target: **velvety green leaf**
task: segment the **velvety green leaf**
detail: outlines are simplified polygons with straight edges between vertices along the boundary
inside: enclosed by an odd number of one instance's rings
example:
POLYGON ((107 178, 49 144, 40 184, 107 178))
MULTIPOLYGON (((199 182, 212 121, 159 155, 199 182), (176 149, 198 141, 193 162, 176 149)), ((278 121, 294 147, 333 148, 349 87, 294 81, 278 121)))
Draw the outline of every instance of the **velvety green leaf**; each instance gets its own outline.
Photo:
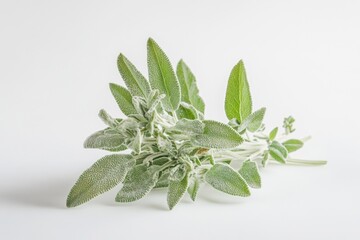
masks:
POLYGON ((292 152, 296 151, 301 148, 302 148, 304 144, 301 140, 295 139, 290 139, 282 143, 284 147, 288 150, 289 153, 292 152))
POLYGON ((244 162, 243 163, 243 164, 239 171, 240 175, 244 178, 248 185, 253 188, 261 188, 261 179, 256 162, 255 162, 248 160, 244 162))
POLYGON ((278 131, 278 127, 274 128, 269 134, 269 140, 272 141, 276 138, 278 131))
POLYGON ((277 161, 281 163, 286 163, 287 155, 288 157, 288 152, 286 148, 280 143, 276 141, 273 141, 269 147, 269 153, 272 158, 277 161))
POLYGON ((121 155, 116 154, 103 157, 94 164, 82 174, 73 187, 70 192, 67 199, 67 207, 74 207, 80 205, 101 194, 109 190, 114 187, 119 183, 123 181, 127 172, 135 163, 131 155, 121 155))
POLYGON ((203 113, 204 113, 205 108, 205 104, 203 100, 199 95, 199 91, 196 83, 196 79, 194 75, 189 68, 185 63, 183 60, 180 60, 177 66, 177 75, 181 88, 181 101, 188 103, 192 105, 199 111, 203 113))
POLYGON ((205 181, 216 189, 232 195, 241 196, 243 197, 250 196, 250 192, 248 187, 244 179, 240 176, 241 175, 228 165, 218 163, 213 166, 205 175, 205 181))
POLYGON ((200 134, 193 138, 193 144, 203 147, 216 148, 232 148, 237 146, 242 143, 243 139, 234 129, 227 125, 216 121, 208 120, 204 120, 203 122, 205 125, 203 134, 200 134))
POLYGON ((174 133, 183 134, 189 136, 195 135, 198 134, 202 134, 204 129, 204 124, 199 120, 180 119, 176 124, 176 125, 168 130, 174 133))
POLYGON ((126 146, 123 145, 125 139, 120 134, 115 132, 116 131, 108 131, 111 129, 109 128, 106 129, 98 131, 91 135, 85 140, 84 144, 84 148, 93 148, 106 150, 111 151, 121 151, 126 149, 126 146))
POLYGON ((125 115, 136 114, 136 111, 133 105, 132 101, 132 97, 129 91, 125 88, 116 84, 112 83, 110 83, 110 89, 118 105, 121 110, 125 115))
POLYGON ((145 78, 128 59, 122 54, 120 54, 117 62, 119 71, 124 81, 132 96, 140 96, 146 98, 150 92, 150 86, 148 82, 145 78))
POLYGON ((159 174, 158 169, 159 171, 159 166, 152 166, 148 168, 144 165, 137 165, 128 172, 125 179, 124 184, 122 188, 119 192, 116 197, 116 202, 130 202, 135 201, 143 197, 151 191, 157 183, 159 174))
POLYGON ((181 95, 180 91, 180 86, 170 62, 168 58, 162 50, 154 40, 150 38, 147 43, 148 61, 149 77, 150 83, 153 89, 158 89, 161 93, 167 96, 162 100, 165 110, 170 111, 174 111, 178 109, 180 103, 181 95))
POLYGON ((99 112, 98 116, 100 117, 105 124, 112 128, 115 128, 122 120, 115 119, 110 116, 104 109, 101 109, 99 112))
POLYGON ((169 172, 165 172, 167 173, 163 173, 158 180, 154 188, 164 188, 169 186, 169 172))
POLYGON ((227 116, 229 120, 236 118, 240 123, 248 116, 252 113, 252 101, 250 93, 249 85, 247 79, 245 70, 244 65, 241 59, 234 67, 231 72, 228 82, 226 94, 225 105, 225 111, 227 116))
MULTIPOLYGON (((188 176, 187 174, 180 180, 181 179, 170 180, 169 187, 168 186, 167 202, 170 210, 174 208, 174 207, 181 199, 186 191, 188 187, 188 176)), ((180 171, 180 170, 181 169, 177 170, 180 171)))
POLYGON ((251 132, 253 132, 257 131, 260 127, 261 125, 265 114, 266 108, 262 108, 254 112, 244 119, 244 120, 241 124, 238 130, 238 132, 242 132, 243 130, 247 129, 251 132))
POLYGON ((186 102, 181 102, 181 103, 179 106, 179 107, 176 112, 178 119, 182 119, 184 118, 192 120, 197 119, 202 119, 202 117, 199 117, 199 115, 195 108, 189 104, 185 103, 186 102))
POLYGON ((194 201, 196 200, 197 193, 199 189, 200 183, 198 179, 196 178, 194 178, 189 185, 189 186, 187 190, 189 194, 191 199, 194 201))

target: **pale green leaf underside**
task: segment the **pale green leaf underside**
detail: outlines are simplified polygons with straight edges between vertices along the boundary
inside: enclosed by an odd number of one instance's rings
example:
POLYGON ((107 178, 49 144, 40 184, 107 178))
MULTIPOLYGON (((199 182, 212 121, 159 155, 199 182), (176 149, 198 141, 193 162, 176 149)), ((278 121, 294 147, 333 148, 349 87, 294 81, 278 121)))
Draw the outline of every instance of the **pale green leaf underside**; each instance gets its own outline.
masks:
POLYGON ((178 109, 180 103, 181 95, 180 91, 180 86, 170 62, 166 55, 154 40, 150 38, 147 43, 148 61, 149 80, 152 88, 154 89, 158 89, 161 93, 167 96, 162 100, 165 110, 170 111, 174 111, 178 109))
POLYGON ((218 190, 222 191, 231 195, 241 196, 243 197, 250 196, 250 192, 248 187, 244 179, 240 176, 241 175, 228 165, 218 163, 213 166, 205 175, 205 181, 218 190))
POLYGON ((292 152, 296 151, 301 148, 302 148, 304 144, 301 140, 295 139, 290 139, 282 143, 284 147, 288 150, 289 153, 292 152))
POLYGON ((181 199, 186 191, 188 187, 188 175, 187 175, 181 180, 174 180, 176 181, 171 180, 169 184, 167 198, 167 202, 170 210, 174 208, 174 207, 181 199))
POLYGON ((73 187, 70 192, 67 199, 67 207, 74 207, 80 205, 101 194, 111 189, 124 180, 126 174, 129 168, 131 168, 135 163, 132 159, 132 155, 121 155, 115 154, 103 157, 94 164, 82 174, 73 187))
POLYGON ((243 139, 234 129, 227 125, 216 121, 208 120, 204 120, 203 122, 205 125, 203 134, 197 135, 193 140, 194 144, 202 147, 215 148, 232 148, 237 146, 242 143, 243 139))
POLYGON ((203 113, 204 113, 205 108, 205 104, 203 100, 199 95, 199 91, 196 83, 196 79, 194 75, 189 68, 185 63, 183 60, 180 60, 177 66, 177 75, 181 88, 181 100, 192 105, 199 111, 203 113))
POLYGON ((126 115, 136 114, 137 113, 136 110, 133 105, 132 101, 132 97, 129 91, 125 88, 119 85, 112 83, 110 83, 110 89, 121 111, 126 115))
POLYGON ((198 178, 194 178, 190 184, 189 185, 188 190, 187 190, 190 196, 190 197, 194 202, 196 199, 196 197, 200 186, 200 182, 198 178))
POLYGON ((91 135, 85 140, 84 144, 84 148, 93 148, 106 150, 111 151, 121 151, 126 149, 126 146, 123 145, 124 141, 124 138, 119 134, 113 133, 113 131, 108 131, 111 129, 109 128, 106 129, 98 131, 91 135))
POLYGON ((253 132, 257 131, 260 127, 261 125, 265 114, 266 108, 262 108, 258 110, 247 116, 241 124, 238 130, 240 132, 241 132, 245 129, 247 129, 251 132, 253 132))
POLYGON ((272 158, 277 161, 281 163, 286 163, 287 155, 288 157, 288 152, 286 148, 280 143, 276 141, 273 141, 269 147, 269 152, 272 158))
POLYGON ((150 92, 150 87, 149 83, 145 78, 128 59, 122 54, 120 54, 117 62, 119 71, 124 81, 132 96, 136 96, 147 97, 150 92))
POLYGON ((241 59, 234 67, 231 72, 228 82, 226 94, 225 105, 225 111, 228 118, 230 120, 234 118, 237 119, 241 123, 247 116, 251 114, 252 110, 252 101, 248 81, 247 81, 245 69, 241 59))
POLYGON ((248 160, 246 161, 245 161, 239 171, 240 175, 244 178, 248 185, 253 188, 261 188, 261 179, 256 162, 255 162, 248 160))

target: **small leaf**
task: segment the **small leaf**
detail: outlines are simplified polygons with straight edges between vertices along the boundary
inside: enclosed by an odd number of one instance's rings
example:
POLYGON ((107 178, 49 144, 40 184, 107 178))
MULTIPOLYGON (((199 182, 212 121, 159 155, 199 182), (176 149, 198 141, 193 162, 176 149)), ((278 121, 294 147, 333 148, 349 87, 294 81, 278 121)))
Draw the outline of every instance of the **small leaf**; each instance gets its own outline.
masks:
POLYGON ((243 197, 250 196, 250 192, 248 187, 244 179, 240 176, 241 175, 228 165, 218 163, 213 166, 205 175, 205 181, 216 189, 232 195, 241 196, 243 197))
POLYGON ((203 113, 204 113, 205 108, 205 104, 203 100, 199 95, 199 91, 196 83, 196 79, 195 77, 189 68, 185 63, 183 60, 180 60, 177 66, 177 75, 181 88, 181 101, 188 103, 192 105, 199 111, 203 113))
POLYGON ((177 109, 176 113, 178 118, 181 119, 185 118, 191 120, 198 119, 202 120, 203 118, 203 116, 191 105, 184 102, 181 102, 178 109, 177 109))
POLYGON ((114 187, 119 183, 123 181, 127 172, 135 163, 131 155, 119 155, 109 155, 104 157, 99 160, 83 173, 77 181, 71 190, 68 196, 67 201, 67 207, 74 207, 80 205, 101 194, 109 190, 114 187))
MULTIPOLYGON (((186 191, 188 187, 188 176, 187 174, 180 180, 170 180, 169 186, 168 189, 167 199, 168 205, 170 210, 174 208, 174 207, 181 199, 186 191)), ((181 169, 177 170, 180 171, 180 170, 181 169)))
POLYGON ((241 59, 234 67, 231 72, 228 82, 226 94, 225 105, 225 111, 227 116, 229 120, 235 118, 241 123, 245 118, 251 114, 252 110, 252 101, 249 87, 243 62, 241 59))
POLYGON ((163 173, 158 180, 154 188, 164 188, 169 186, 169 172, 165 172, 167 173, 163 173))
POLYGON ((128 59, 122 54, 120 54, 117 62, 119 71, 124 81, 132 96, 140 96, 146 98, 148 95, 150 91, 150 86, 148 82, 145 78, 128 59))
POLYGON ((167 56, 154 40, 150 38, 147 43, 148 60, 149 78, 152 89, 158 89, 161 93, 167 96, 162 100, 165 110, 170 111, 174 111, 178 109, 180 103, 181 95, 180 91, 180 86, 170 62, 167 56))
POLYGON ((274 128, 270 133, 269 136, 269 140, 272 141, 276 138, 278 131, 278 127, 274 128))
POLYGON ((112 83, 110 83, 110 89, 119 107, 124 114, 128 116, 131 114, 136 114, 136 111, 133 105, 132 101, 132 97, 129 91, 125 88, 116 84, 112 83))
POLYGON ((255 162, 248 160, 244 162, 240 170, 239 171, 240 175, 244 178, 248 185, 253 188, 261 188, 261 179, 256 162, 255 162))
POLYGON ((269 153, 272 158, 277 161, 281 163, 286 163, 287 155, 288 157, 288 152, 286 148, 280 143, 276 141, 273 141, 269 147, 269 153))
POLYGON ((156 184, 158 180, 159 172, 158 173, 159 166, 152 166, 148 168, 144 165, 138 165, 131 169, 128 173, 125 179, 124 184, 122 188, 119 192, 116 197, 116 202, 131 202, 140 199, 150 192, 151 190, 156 184))
POLYGON ((187 190, 189 194, 191 199, 194 201, 196 200, 197 193, 199 189, 200 183, 198 179, 196 178, 195 177, 191 183, 190 183, 188 188, 187 190))
POLYGON ((123 145, 123 144, 125 140, 122 135, 113 130, 114 131, 108 131, 111 129, 109 128, 106 129, 98 131, 91 135, 85 140, 84 144, 84 148, 93 148, 106 150, 111 151, 121 151, 126 149, 127 147, 123 145))
POLYGON ((243 130, 247 129, 251 132, 253 132, 257 131, 260 127, 261 125, 265 114, 266 108, 261 108, 248 116, 241 124, 238 130, 238 132, 242 132, 243 130))
POLYGON ((115 128, 122 120, 115 119, 110 116, 104 109, 102 109, 100 110, 98 115, 103 122, 108 126, 112 128, 115 128))
POLYGON ((290 139, 282 143, 284 147, 288 150, 289 153, 292 152, 296 151, 301 148, 302 148, 304 144, 301 140, 295 139, 290 139))
POLYGON ((204 120, 203 122, 205 125, 203 134, 197 135, 193 140, 193 144, 203 147, 216 148, 232 148, 237 146, 241 144, 243 140, 241 136, 234 129, 229 126, 219 122, 210 120, 204 120))

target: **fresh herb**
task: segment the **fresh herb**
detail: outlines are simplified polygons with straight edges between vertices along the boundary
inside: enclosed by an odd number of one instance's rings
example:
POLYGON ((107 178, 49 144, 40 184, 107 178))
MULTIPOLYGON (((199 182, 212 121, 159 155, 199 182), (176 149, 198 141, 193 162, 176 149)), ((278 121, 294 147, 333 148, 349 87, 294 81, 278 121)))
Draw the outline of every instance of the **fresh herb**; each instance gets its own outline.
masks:
POLYGON ((291 138, 295 119, 291 116, 284 119, 284 132, 280 133, 278 126, 267 134, 263 121, 266 109, 262 108, 252 112, 252 100, 243 62, 239 61, 232 70, 229 78, 225 102, 225 112, 230 122, 226 124, 212 120, 204 120, 205 103, 199 95, 195 76, 183 60, 180 60, 175 71, 166 55, 153 39, 147 41, 149 82, 122 53, 118 59, 118 68, 127 88, 111 82, 110 89, 121 111, 127 116, 123 119, 111 117, 105 110, 100 110, 99 116, 108 127, 89 136, 84 143, 84 147, 102 149, 113 153, 100 159, 82 174, 69 193, 67 200, 67 207, 74 207, 82 204, 122 183, 122 187, 115 198, 116 202, 132 202, 144 197, 154 188, 168 188, 167 200, 170 210, 179 202, 186 192, 195 201, 200 185, 206 183, 218 190, 233 195, 245 197, 250 195, 250 188, 261 188, 259 166, 265 167, 269 161, 285 164, 292 163, 299 164, 322 165, 327 161, 310 161, 291 158, 290 154, 304 146, 304 140, 291 138))

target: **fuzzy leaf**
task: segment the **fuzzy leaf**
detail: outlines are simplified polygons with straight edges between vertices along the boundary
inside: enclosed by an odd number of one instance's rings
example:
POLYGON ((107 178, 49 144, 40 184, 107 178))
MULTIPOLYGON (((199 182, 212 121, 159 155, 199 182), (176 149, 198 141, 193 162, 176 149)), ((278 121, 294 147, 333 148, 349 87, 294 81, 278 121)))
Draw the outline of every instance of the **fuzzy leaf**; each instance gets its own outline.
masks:
POLYGON ((255 162, 248 160, 244 162, 243 163, 243 164, 239 171, 240 175, 244 178, 248 185, 253 188, 261 188, 261 179, 256 162, 255 162))
POLYGON ((158 173, 159 166, 153 166, 149 168, 144 165, 137 165, 129 171, 125 179, 124 184, 122 188, 118 193, 116 197, 116 202, 131 202, 140 199, 150 192, 151 190, 156 184, 158 180, 159 172, 158 173))
POLYGON ((204 125, 200 120, 194 120, 184 119, 180 119, 176 124, 175 126, 169 129, 171 131, 180 134, 184 134, 190 136, 195 134, 199 134, 203 133, 204 125))
POLYGON ((112 128, 115 128, 122 120, 112 118, 104 109, 102 109, 100 110, 98 115, 103 122, 108 126, 112 128))
POLYGON ((189 194, 191 199, 194 201, 196 200, 197 193, 199 189, 200 183, 198 179, 196 178, 195 177, 191 183, 190 183, 188 188, 187 190, 189 194))
POLYGON ((158 180, 154 188, 164 188, 169 186, 169 172, 165 172, 167 173, 163 173, 158 180))
POLYGON ((203 134, 199 134, 194 138, 192 140, 194 144, 202 147, 215 148, 232 148, 237 146, 241 144, 243 140, 241 136, 234 129, 227 125, 216 121, 208 120, 204 120, 203 122, 205 125, 203 134))
POLYGON ((248 187, 244 179, 240 176, 241 175, 228 165, 218 163, 213 166, 205 175, 205 181, 218 190, 222 191, 231 195, 241 196, 243 197, 250 196, 250 192, 248 187))
POLYGON ((200 118, 198 113, 195 108, 191 105, 184 102, 181 102, 178 109, 177 109, 176 113, 178 118, 181 119, 185 118, 188 119, 192 120, 197 119, 203 119, 201 118, 200 118))
POLYGON ((269 140, 272 141, 276 138, 278 131, 278 127, 274 128, 269 134, 269 140))
POLYGON ((295 139, 290 139, 282 143, 284 147, 288 150, 289 153, 292 152, 296 151, 301 148, 302 148, 304 144, 301 140, 295 139))
POLYGON ((177 66, 177 75, 181 88, 181 101, 188 103, 192 105, 199 111, 203 113, 204 113, 205 108, 205 104, 203 100, 199 95, 199 91, 196 83, 196 79, 195 77, 189 68, 185 63, 183 60, 180 60, 177 66))
POLYGON ((187 174, 180 180, 181 179, 175 180, 170 180, 169 187, 168 186, 167 202, 170 210, 174 208, 176 204, 180 201, 186 191, 188 187, 188 176, 187 174))
POLYGON ((252 113, 252 101, 249 87, 243 62, 241 59, 234 67, 231 72, 228 82, 226 94, 225 105, 225 111, 227 116, 229 120, 236 118, 240 123, 248 116, 252 113))
POLYGON ((133 105, 132 101, 132 97, 129 91, 125 88, 116 84, 112 83, 110 83, 110 89, 118 105, 121 110, 125 115, 136 114, 136 111, 133 105))
POLYGON ((115 132, 114 130, 110 131, 110 128, 98 131, 91 135, 85 140, 84 144, 84 148, 93 148, 106 150, 111 151, 121 151, 126 149, 126 146, 123 145, 125 139, 120 134, 115 132))
POLYGON ((148 61, 149 78, 152 89, 158 89, 161 93, 167 96, 162 100, 165 110, 170 111, 174 111, 178 109, 180 103, 181 95, 180 91, 180 86, 170 62, 168 58, 162 50, 154 40, 150 38, 147 43, 148 61))
POLYGON ((269 153, 272 158, 277 161, 281 163, 286 163, 287 155, 288 157, 288 152, 286 148, 280 143, 276 141, 273 141, 269 147, 269 153))
POLYGON ((243 130, 247 129, 251 132, 253 132, 257 131, 260 127, 261 125, 265 114, 266 108, 262 108, 258 110, 249 115, 241 124, 238 130, 238 132, 242 132, 243 130))
POLYGON ((120 54, 117 62, 119 71, 124 81, 132 96, 140 96, 146 98, 148 95, 150 91, 150 86, 148 82, 145 78, 128 59, 122 54, 120 54))
POLYGON ((109 190, 114 187, 119 183, 123 181, 127 172, 135 163, 131 155, 119 155, 109 155, 104 157, 99 160, 83 173, 77 181, 71 190, 68 196, 67 201, 67 207, 74 207, 80 205, 101 194, 109 190))

